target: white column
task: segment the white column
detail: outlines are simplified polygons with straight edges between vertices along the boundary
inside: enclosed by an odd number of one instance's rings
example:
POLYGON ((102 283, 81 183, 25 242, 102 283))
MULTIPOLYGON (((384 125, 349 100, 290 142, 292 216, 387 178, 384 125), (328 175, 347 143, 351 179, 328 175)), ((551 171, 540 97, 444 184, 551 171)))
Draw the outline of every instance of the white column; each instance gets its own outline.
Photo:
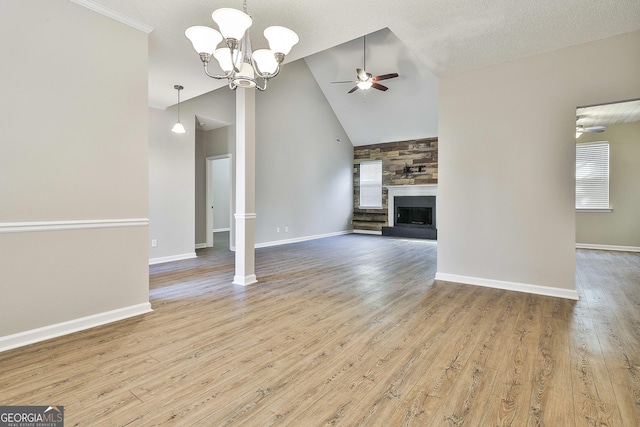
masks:
POLYGON ((255 273, 255 220, 256 216, 255 209, 255 89, 249 89, 237 88, 236 93, 236 209, 235 218, 236 224, 235 231, 236 235, 235 268, 234 284, 245 285, 256 283, 257 279, 255 273))

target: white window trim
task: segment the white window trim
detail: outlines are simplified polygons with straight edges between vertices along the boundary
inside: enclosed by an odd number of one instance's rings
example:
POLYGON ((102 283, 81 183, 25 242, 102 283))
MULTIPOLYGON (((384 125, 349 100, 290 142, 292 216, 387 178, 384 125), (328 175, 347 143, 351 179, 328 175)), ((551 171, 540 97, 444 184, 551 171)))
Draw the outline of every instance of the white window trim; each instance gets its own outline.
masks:
POLYGON ((359 209, 383 209, 382 202, 382 160, 375 160, 373 161, 364 161, 360 163, 359 168, 359 182, 360 186, 359 209), (366 205, 362 204, 363 198, 363 178, 362 169, 363 165, 374 165, 372 164, 379 165, 380 169, 380 174, 379 179, 377 176, 376 183, 372 181, 376 188, 379 192, 379 204, 371 205, 366 205))
MULTIPOLYGON (((609 206, 605 208, 606 207, 575 207, 575 211, 579 213, 609 213, 613 211, 610 205, 610 165, 611 161, 610 148, 610 143, 607 141, 594 141, 592 142, 586 142, 582 143, 580 142, 576 144, 576 174, 577 172, 578 163, 577 153, 578 147, 583 147, 588 146, 599 145, 601 146, 606 145, 607 149, 607 185, 606 195, 607 197, 609 206)), ((576 192, 577 193, 578 187, 577 176, 576 179, 576 192)), ((576 194, 576 204, 578 203, 577 194, 576 194)))
POLYGON ((608 213, 613 212, 613 208, 603 209, 581 208, 576 208, 576 212, 583 213, 608 213))

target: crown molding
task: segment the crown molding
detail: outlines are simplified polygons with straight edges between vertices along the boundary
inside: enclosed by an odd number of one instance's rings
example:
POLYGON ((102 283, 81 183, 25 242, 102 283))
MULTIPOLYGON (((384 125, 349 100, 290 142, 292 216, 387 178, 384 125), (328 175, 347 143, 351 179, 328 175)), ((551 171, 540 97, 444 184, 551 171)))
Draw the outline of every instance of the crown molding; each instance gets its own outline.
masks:
POLYGON ((144 24, 132 18, 127 16, 107 7, 90 0, 71 0, 72 2, 85 7, 100 14, 122 23, 133 28, 148 34, 154 30, 154 28, 146 24, 144 24))

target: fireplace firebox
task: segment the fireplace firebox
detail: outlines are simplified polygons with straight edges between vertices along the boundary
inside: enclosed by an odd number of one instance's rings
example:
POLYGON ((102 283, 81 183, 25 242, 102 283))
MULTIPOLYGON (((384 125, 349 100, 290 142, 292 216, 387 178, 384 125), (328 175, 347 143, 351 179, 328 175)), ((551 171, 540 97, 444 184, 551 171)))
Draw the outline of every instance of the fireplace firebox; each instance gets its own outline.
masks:
POLYGON ((432 208, 428 207, 396 207, 396 226, 421 227, 427 227, 432 225, 432 208))

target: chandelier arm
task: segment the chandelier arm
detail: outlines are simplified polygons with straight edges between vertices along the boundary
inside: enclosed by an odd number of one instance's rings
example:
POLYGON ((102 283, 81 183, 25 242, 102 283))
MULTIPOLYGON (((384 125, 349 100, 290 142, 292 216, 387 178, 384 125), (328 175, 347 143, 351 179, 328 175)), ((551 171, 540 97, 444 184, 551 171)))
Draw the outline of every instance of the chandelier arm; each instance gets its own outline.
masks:
POLYGON ((203 62, 203 67, 205 74, 209 77, 220 80, 224 79, 228 79, 231 75, 232 73, 230 72, 224 75, 222 74, 211 74, 208 69, 208 66, 209 62, 203 62))
POLYGON ((256 75, 257 76, 265 80, 265 81, 272 78, 276 77, 279 74, 280 70, 280 66, 278 65, 275 72, 272 74, 267 73, 263 74, 259 71, 258 67, 256 66, 253 67, 256 75))
POLYGON ((263 87, 262 87, 256 82, 256 88, 260 91, 266 91, 267 87, 267 79, 264 79, 263 82, 263 87))

